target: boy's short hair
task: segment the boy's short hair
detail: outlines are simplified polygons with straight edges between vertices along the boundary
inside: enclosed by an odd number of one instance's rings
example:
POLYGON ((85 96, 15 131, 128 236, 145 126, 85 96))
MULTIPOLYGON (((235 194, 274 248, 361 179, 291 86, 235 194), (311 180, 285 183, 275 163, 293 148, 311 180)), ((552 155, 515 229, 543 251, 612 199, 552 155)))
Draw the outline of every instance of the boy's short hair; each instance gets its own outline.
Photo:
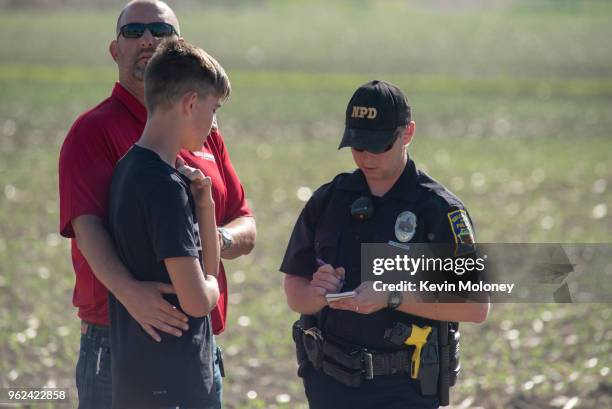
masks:
POLYGON ((210 94, 214 94, 224 100, 229 97, 231 90, 231 85, 228 77, 221 65, 211 56, 201 49, 188 43, 174 39, 170 39, 161 43, 147 65, 145 73, 145 104, 149 113, 154 112, 157 108, 168 109, 180 98, 189 92, 197 92, 201 97, 210 94))

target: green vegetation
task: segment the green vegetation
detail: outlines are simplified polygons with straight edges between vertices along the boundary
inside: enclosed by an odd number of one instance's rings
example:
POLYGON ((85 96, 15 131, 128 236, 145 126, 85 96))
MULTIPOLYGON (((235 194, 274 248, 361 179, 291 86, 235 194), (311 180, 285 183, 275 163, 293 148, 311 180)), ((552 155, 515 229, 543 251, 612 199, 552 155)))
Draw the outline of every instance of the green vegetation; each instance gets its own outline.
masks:
MULTIPOLYGON (((414 110, 418 133, 410 150, 418 165, 458 194, 470 209, 481 242, 610 242, 612 227, 612 155, 609 142, 612 128, 612 53, 606 38, 612 38, 612 8, 601 2, 523 3, 508 8, 462 9, 361 1, 331 5, 326 2, 268 2, 258 7, 178 9, 184 37, 213 53, 229 71, 235 93, 219 115, 222 131, 257 218, 259 237, 254 254, 227 264, 230 286, 230 327, 219 339, 226 350, 228 377, 224 386, 227 408, 305 408, 301 381, 296 377, 290 326, 295 317, 285 305, 278 268, 293 223, 304 203, 296 196, 299 188, 313 189, 353 164, 348 151, 336 151, 347 101, 356 86, 374 77, 390 79, 405 89, 414 110)), ((77 318, 71 303, 73 280, 68 241, 57 235, 58 211, 56 167, 61 142, 76 116, 108 95, 117 74, 106 50, 114 31, 116 10, 3 11, 0 17, 0 364, 0 387, 74 386, 74 368, 79 335, 77 318)), ((453 403, 493 408, 520 407, 560 407, 572 397, 579 397, 578 407, 610 407, 611 306, 585 304, 581 305, 493 305, 489 320, 481 326, 463 325, 462 377, 451 393, 453 403)))

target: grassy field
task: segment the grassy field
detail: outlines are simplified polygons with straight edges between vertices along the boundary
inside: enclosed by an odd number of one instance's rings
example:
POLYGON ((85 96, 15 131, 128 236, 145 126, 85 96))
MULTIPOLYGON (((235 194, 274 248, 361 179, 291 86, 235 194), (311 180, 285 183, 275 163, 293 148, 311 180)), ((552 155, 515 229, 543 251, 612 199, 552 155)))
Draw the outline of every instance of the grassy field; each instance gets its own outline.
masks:
MULTIPOLYGON (((460 196, 470 210, 481 242, 610 242, 612 238, 612 52, 606 39, 612 37, 612 6, 593 1, 520 3, 504 8, 449 8, 391 2, 267 2, 255 7, 177 8, 184 37, 213 53, 228 70, 235 91, 219 116, 221 128, 257 219, 259 236, 255 252, 227 265, 230 284, 230 327, 219 339, 227 351, 226 403, 228 408, 305 408, 302 386, 297 376, 289 328, 295 316, 285 305, 278 268, 291 228, 304 202, 297 193, 312 190, 352 164, 349 152, 337 150, 347 100, 358 85, 375 77, 393 80, 407 92, 417 123, 417 135, 409 151, 418 164, 460 196)), ((0 17, 0 387, 74 387, 74 368, 78 344, 78 323, 71 301, 73 280, 68 241, 58 235, 57 169, 58 150, 75 116, 108 95, 117 74, 106 49, 113 34, 116 10, 1 11, 0 17)), ((493 305, 488 321, 480 326, 463 325, 462 376, 451 394, 455 407, 514 408, 560 408, 578 398, 577 408, 611 407, 612 308, 607 304, 541 305, 493 305)))

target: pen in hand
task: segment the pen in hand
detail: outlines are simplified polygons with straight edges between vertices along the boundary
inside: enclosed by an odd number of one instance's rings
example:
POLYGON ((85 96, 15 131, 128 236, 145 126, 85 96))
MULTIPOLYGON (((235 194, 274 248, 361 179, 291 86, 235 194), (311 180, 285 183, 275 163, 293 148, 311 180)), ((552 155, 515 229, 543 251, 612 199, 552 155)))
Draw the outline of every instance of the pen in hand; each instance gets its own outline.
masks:
MULTIPOLYGON (((328 263, 322 259, 318 257, 316 259, 317 267, 321 267, 325 265, 330 264, 328 263)), ((345 278, 346 277, 342 276, 337 278, 340 280, 344 284, 345 278)), ((333 269, 333 266, 332 267, 333 269)))

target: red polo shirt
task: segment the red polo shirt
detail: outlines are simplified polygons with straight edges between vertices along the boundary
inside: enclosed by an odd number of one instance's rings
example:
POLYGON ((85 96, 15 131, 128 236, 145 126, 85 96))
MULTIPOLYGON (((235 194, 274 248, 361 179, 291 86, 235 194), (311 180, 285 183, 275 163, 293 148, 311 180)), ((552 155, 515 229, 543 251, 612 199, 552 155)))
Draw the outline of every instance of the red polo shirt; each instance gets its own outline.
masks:
MULTIPOLYGON (((108 308, 108 291, 96 278, 86 260, 77 247, 71 222, 78 216, 87 214, 96 215, 106 222, 108 194, 115 164, 141 136, 147 116, 145 107, 117 82, 110 97, 82 115, 75 121, 64 142, 60 154, 59 167, 60 217, 60 234, 71 239, 72 260, 76 278, 76 282, 73 294, 73 303, 78 309, 78 317, 96 324, 109 325, 108 308)), ((243 189, 232 165, 220 132, 212 132, 199 152, 182 151, 181 156, 192 166, 199 168, 212 179, 217 224, 221 226, 238 217, 252 215, 247 203, 243 189)), ((219 274, 220 297, 217 307, 211 314, 214 333, 218 334, 224 330, 227 313, 227 282, 222 262, 219 274)))

